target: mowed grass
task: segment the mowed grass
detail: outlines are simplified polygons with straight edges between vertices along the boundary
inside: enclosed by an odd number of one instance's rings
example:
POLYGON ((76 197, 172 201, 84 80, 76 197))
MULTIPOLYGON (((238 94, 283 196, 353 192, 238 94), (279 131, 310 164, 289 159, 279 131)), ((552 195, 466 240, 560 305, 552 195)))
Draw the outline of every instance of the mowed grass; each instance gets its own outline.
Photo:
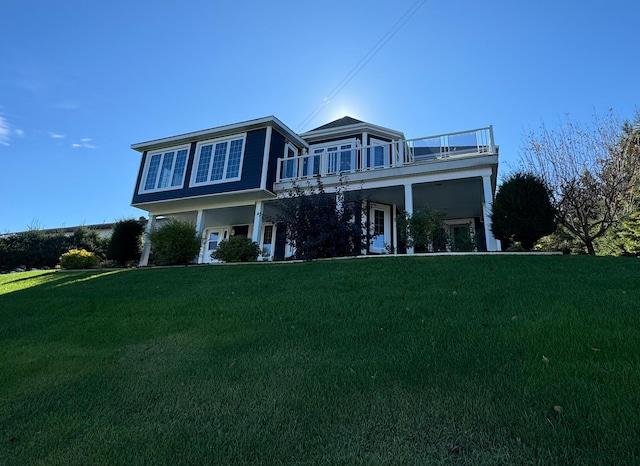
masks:
POLYGON ((0 276, 0 465, 172 464, 640 464, 640 259, 516 255, 354 259, 309 263, 195 267, 107 272, 36 272, 0 276))

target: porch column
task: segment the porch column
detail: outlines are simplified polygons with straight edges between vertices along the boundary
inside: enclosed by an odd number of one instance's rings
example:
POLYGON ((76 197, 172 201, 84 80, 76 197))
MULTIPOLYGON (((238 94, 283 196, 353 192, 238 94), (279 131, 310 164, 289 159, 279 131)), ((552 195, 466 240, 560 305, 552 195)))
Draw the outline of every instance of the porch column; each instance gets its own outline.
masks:
POLYGON ((149 215, 149 219, 146 226, 144 234, 144 241, 141 255, 139 263, 139 266, 147 266, 149 260, 151 245, 151 241, 149 235, 154 228, 157 215, 149 215))
MULTIPOLYGON (((404 185, 405 197, 405 210, 408 215, 413 215, 413 203, 412 184, 408 183, 404 185)), ((407 248, 407 254, 414 254, 414 248, 407 248)))
POLYGON ((398 233, 396 217, 397 217, 397 208, 395 204, 393 204, 392 209, 392 217, 391 222, 392 228, 393 242, 392 240, 393 254, 397 256, 398 242, 398 233))
POLYGON ((197 263, 201 263, 203 261, 204 255, 205 242, 202 237, 203 232, 204 214, 204 210, 201 209, 197 211, 197 215, 195 227, 196 233, 199 238, 200 238, 201 242, 201 247, 197 259, 197 263))
POLYGON ((252 235, 252 241, 253 241, 259 244, 260 243, 260 239, 262 224, 263 211, 264 207, 263 205, 263 201, 256 201, 252 235))
POLYGON ((498 251, 498 244, 491 230, 491 217, 493 196, 492 193, 491 177, 488 175, 482 176, 483 182, 484 200, 483 207, 484 225, 487 251, 498 251))

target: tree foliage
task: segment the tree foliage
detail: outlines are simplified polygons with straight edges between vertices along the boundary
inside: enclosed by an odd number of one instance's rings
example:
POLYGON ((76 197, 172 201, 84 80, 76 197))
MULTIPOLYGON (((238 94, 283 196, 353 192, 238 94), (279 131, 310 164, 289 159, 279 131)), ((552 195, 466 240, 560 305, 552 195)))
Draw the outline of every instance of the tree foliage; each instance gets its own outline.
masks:
POLYGON ((139 259, 141 251, 141 240, 144 230, 144 226, 139 220, 133 219, 124 219, 115 223, 107 251, 107 258, 115 261, 124 266, 129 261, 133 261, 139 259))
POLYGON ((424 206, 416 210, 411 214, 405 212, 398 215, 396 219, 398 227, 400 242, 404 244, 408 248, 415 248, 420 252, 432 251, 434 252, 447 250, 448 240, 444 227, 443 221, 446 215, 444 212, 431 208, 428 206, 424 206))
POLYGON ((589 254, 596 254, 595 242, 636 208, 638 197, 638 184, 640 173, 640 115, 636 116, 634 124, 627 122, 621 124, 615 115, 610 112, 604 117, 595 117, 592 125, 584 125, 568 119, 557 129, 549 129, 544 125, 526 135, 522 161, 525 170, 539 176, 551 190, 552 202, 557 211, 558 220, 568 232, 583 243, 589 254))
POLYGON ((366 246, 364 231, 366 227, 361 220, 361 199, 357 194, 348 196, 343 185, 338 188, 336 193, 327 193, 321 181, 317 180, 316 187, 309 185, 303 187, 296 185, 288 194, 272 203, 277 213, 267 219, 274 222, 278 229, 283 229, 287 240, 295 250, 295 258, 308 261, 321 258, 359 255, 366 246))
POLYGON ((150 233, 152 259, 155 264, 160 265, 185 265, 193 263, 199 252, 201 245, 201 240, 193 224, 173 219, 167 219, 161 226, 150 233))
POLYGON ((551 202, 551 193, 542 179, 535 175, 528 173, 516 172, 504 181, 497 192, 492 206, 491 221, 491 229, 495 237, 505 243, 519 242, 525 251, 532 250, 535 242, 541 238, 554 232, 556 227, 555 210, 551 202))
POLYGON ((0 238, 0 271, 9 271, 20 267, 29 270, 33 268, 52 268, 57 265, 62 254, 71 249, 84 249, 95 254, 99 259, 103 259, 106 246, 106 241, 101 238, 96 231, 85 227, 79 227, 70 235, 66 235, 62 232, 46 232, 40 229, 34 228, 24 232, 17 233, 0 238))

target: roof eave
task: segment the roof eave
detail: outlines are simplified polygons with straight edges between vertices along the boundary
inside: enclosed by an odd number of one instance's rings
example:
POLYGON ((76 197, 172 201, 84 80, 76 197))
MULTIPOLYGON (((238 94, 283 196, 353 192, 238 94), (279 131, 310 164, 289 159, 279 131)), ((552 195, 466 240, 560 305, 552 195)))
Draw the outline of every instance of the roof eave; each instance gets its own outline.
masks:
POLYGON ((399 139, 405 139, 404 133, 392 129, 376 125, 369 123, 363 122, 357 124, 347 125, 339 127, 308 131, 308 132, 300 134, 300 137, 307 139, 318 139, 329 136, 333 136, 350 133, 366 131, 372 131, 396 137, 399 139))
POLYGON ((152 150, 173 145, 189 143, 205 139, 211 137, 222 136, 238 132, 242 132, 269 126, 276 128, 288 138, 299 145, 304 148, 308 148, 308 144, 292 130, 274 116, 265 117, 207 129, 149 141, 133 144, 131 145, 131 149, 141 152, 152 150))

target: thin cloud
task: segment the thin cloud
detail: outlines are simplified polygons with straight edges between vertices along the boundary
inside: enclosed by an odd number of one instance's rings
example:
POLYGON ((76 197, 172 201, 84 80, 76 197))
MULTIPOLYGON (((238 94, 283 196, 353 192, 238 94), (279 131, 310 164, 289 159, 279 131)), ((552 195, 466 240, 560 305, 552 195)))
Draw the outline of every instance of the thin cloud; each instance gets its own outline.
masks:
POLYGON ((82 138, 79 143, 74 143, 70 146, 73 148, 81 148, 94 149, 97 147, 94 145, 89 143, 93 140, 90 138, 82 138))
POLYGON ((52 132, 49 132, 49 136, 54 139, 60 139, 65 138, 65 136, 64 134, 60 134, 52 132))
POLYGON ((17 129, 13 132, 19 137, 23 137, 27 134, 21 129, 17 129))
POLYGON ((0 116, 0 145, 7 146, 11 145, 10 144, 10 128, 9 124, 4 117, 0 116))
POLYGON ((53 105, 53 108, 65 110, 76 110, 80 108, 80 104, 76 102, 72 101, 62 101, 64 102, 59 102, 53 105))

